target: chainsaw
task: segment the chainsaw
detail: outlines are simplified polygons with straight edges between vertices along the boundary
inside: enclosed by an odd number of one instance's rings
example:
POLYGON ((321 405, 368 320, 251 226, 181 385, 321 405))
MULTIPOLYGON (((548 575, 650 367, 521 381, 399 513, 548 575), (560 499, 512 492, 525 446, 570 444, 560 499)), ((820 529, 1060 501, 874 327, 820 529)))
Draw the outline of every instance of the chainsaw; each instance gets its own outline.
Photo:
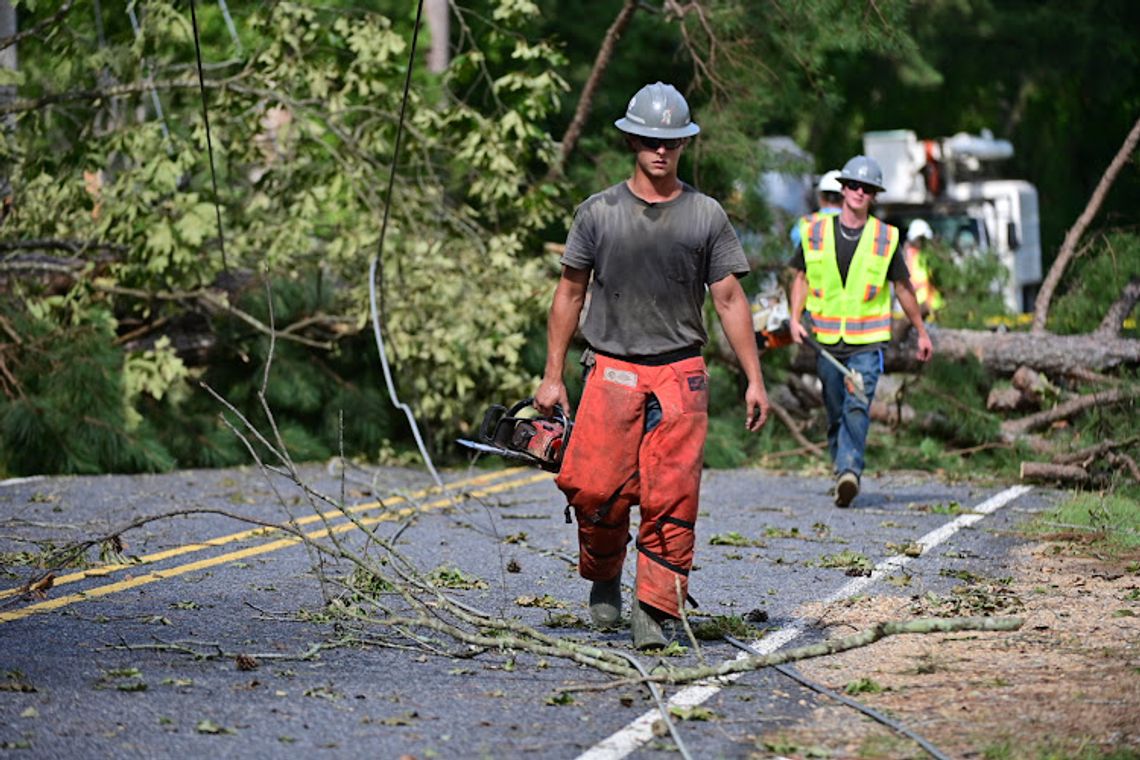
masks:
POLYGON ((521 415, 522 410, 532 407, 534 398, 527 398, 508 408, 502 405, 493 405, 487 409, 479 429, 478 440, 457 439, 459 444, 476 451, 493 454, 534 466, 556 473, 560 468, 565 449, 569 442, 573 424, 565 415, 560 405, 556 404, 551 416, 521 415))

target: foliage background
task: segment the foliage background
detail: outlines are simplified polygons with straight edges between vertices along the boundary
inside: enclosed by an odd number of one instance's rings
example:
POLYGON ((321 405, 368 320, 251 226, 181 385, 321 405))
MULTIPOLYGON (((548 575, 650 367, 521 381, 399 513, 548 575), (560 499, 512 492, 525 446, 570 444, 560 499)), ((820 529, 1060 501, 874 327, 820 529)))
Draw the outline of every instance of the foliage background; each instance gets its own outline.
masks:
MULTIPOLYGON (((222 231, 219 238, 189 7, 173 0, 150 0, 114 7, 76 0, 61 18, 55 3, 15 1, 19 29, 39 31, 19 41, 19 70, 1 74, 0 174, 10 187, 10 208, 0 228, 0 473, 131 471, 230 464, 246 460, 200 383, 208 384, 250 418, 265 424, 263 396, 299 459, 337 453, 396 458, 410 446, 406 426, 387 401, 369 319, 368 265, 377 252, 385 209, 391 214, 377 284, 385 335, 401 395, 416 408, 438 458, 455 462, 454 436, 468 434, 487 404, 513 401, 532 391, 543 364, 544 318, 558 266, 547 245, 563 240, 575 202, 628 174, 629 161, 611 124, 646 81, 670 80, 686 93, 703 133, 685 156, 681 174, 723 201, 741 228, 765 230, 772 217, 755 192, 754 178, 777 161, 756 143, 762 135, 788 134, 815 156, 819 172, 860 151, 863 130, 907 127, 926 137, 990 128, 1017 147, 1007 171, 1039 187, 1046 266, 1140 111, 1140 6, 1122 0, 993 2, 977 0, 641 3, 604 72, 581 139, 561 174, 555 168, 558 147, 617 6, 598 0, 479 0, 451 4, 451 65, 441 76, 425 71, 426 30, 421 31, 394 190, 387 192, 416 8, 404 2, 249 3, 232 8, 238 39, 231 37, 217 4, 197 4, 222 231), (278 328, 267 383, 268 325, 278 328)), ((1049 327, 1079 333, 1099 322, 1105 291, 1134 277, 1140 174, 1132 162, 1114 186, 1049 327)), ((747 440, 739 435, 732 369, 718 366, 710 465, 740 465, 790 443, 775 425, 747 440)), ((947 435, 946 444, 985 440, 987 427, 947 435)), ((787 354, 766 359, 770 383, 787 372, 787 354)), ((907 449, 937 459, 943 443, 923 439, 907 449)), ((783 256, 783 230, 768 237, 768 261, 783 256)), ((973 300, 967 276, 958 301, 973 300)))

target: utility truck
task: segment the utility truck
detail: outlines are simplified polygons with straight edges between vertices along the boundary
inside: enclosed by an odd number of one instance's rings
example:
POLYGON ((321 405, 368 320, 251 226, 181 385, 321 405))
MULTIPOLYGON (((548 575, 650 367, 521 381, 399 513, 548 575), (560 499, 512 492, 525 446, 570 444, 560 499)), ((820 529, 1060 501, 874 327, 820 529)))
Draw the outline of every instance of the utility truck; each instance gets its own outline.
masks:
POLYGON ((976 135, 962 133, 946 138, 919 140, 913 130, 898 130, 865 132, 863 139, 864 153, 878 162, 883 171, 885 191, 878 194, 872 213, 905 231, 912 220, 925 218, 940 239, 954 248, 962 257, 988 250, 996 254, 1009 275, 1001 290, 1008 309, 1015 313, 1031 312, 1042 277, 1037 189, 1027 181, 1000 177, 996 164, 1013 155, 1013 147, 1008 140, 995 139, 988 130, 976 135))

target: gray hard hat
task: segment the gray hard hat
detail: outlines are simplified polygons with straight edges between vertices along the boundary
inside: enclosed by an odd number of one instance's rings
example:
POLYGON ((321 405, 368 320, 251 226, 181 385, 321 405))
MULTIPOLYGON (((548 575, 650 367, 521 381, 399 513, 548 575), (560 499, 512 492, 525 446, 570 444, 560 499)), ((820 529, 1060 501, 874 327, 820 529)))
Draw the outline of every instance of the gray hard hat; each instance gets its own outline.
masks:
POLYGON ((857 155, 849 160, 844 166, 838 178, 840 182, 857 182, 875 187, 879 192, 884 191, 882 169, 874 159, 864 155, 857 155))
POLYGON ((656 82, 640 89, 629 102, 625 116, 614 123, 624 133, 647 137, 660 138, 683 138, 695 135, 700 131, 698 125, 691 121, 689 106, 679 91, 671 85, 660 82, 656 82))

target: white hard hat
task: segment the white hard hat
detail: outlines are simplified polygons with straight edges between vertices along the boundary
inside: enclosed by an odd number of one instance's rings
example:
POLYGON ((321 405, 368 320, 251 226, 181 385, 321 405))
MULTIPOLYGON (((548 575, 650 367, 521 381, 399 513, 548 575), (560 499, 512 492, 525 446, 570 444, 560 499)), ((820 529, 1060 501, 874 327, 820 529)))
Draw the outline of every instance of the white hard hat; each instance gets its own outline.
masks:
POLYGON ((924 220, 920 218, 912 221, 909 226, 907 232, 907 240, 915 240, 922 238, 933 239, 933 231, 929 224, 924 220))
POLYGON ((826 192, 833 193, 840 193, 842 189, 839 179, 841 173, 840 170, 831 170, 822 175, 817 186, 817 192, 822 193, 826 192))

